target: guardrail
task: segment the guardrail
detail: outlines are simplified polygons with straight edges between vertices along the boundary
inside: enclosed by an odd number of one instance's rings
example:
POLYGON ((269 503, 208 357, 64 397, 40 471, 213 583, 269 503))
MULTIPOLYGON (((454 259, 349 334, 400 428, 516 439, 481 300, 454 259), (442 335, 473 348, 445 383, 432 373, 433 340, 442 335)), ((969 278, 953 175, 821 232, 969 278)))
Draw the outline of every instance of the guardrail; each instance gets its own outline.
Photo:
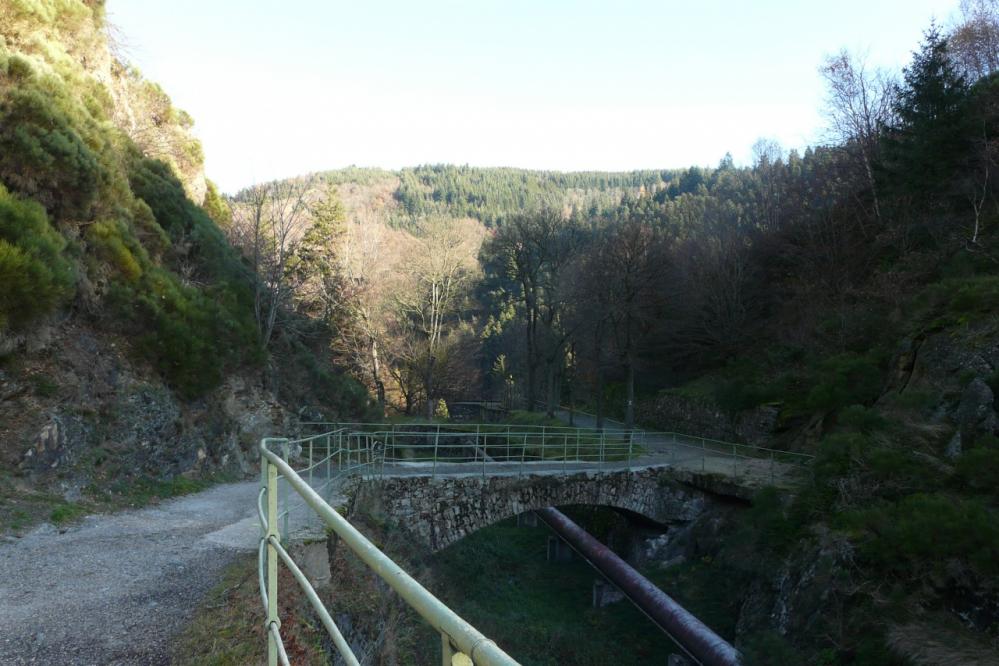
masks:
MULTIPOLYGON (((380 431, 435 430, 466 433, 474 431, 495 434, 511 431, 522 432, 555 433, 566 431, 585 430, 594 431, 594 428, 574 426, 516 424, 459 422, 451 423, 417 422, 408 423, 364 422, 326 422, 315 421, 300 423, 304 426, 321 428, 325 430, 348 429, 355 431, 380 431)), ((641 432, 637 429, 622 428, 603 428, 605 432, 613 433, 630 432, 641 432)))
POLYGON ((421 471, 435 477, 439 474, 502 472, 522 475, 537 470, 570 472, 631 467, 636 461, 669 465, 690 471, 717 474, 761 484, 792 480, 808 468, 813 456, 769 448, 690 436, 679 433, 636 430, 597 430, 586 428, 563 428, 465 427, 429 424, 409 429, 399 427, 353 431, 350 435, 354 449, 377 450, 380 466, 372 473, 413 473, 421 471))
POLYGON ((285 498, 283 512, 279 510, 279 496, 293 490, 354 553, 394 590, 441 635, 442 663, 446 666, 480 664, 484 666, 516 666, 517 662, 467 622, 452 611, 363 536, 321 496, 320 491, 333 489, 333 479, 349 473, 362 473, 379 465, 378 451, 371 447, 358 448, 351 446, 352 439, 344 428, 301 439, 265 438, 260 442, 261 462, 261 487, 258 497, 258 509, 261 531, 258 553, 258 571, 261 599, 265 608, 269 666, 289 664, 280 631, 281 624, 278 612, 278 559, 282 561, 302 588, 341 656, 351 666, 359 666, 357 658, 312 586, 283 546, 278 521, 285 518, 284 535, 288 535, 288 519, 291 509, 285 498), (297 457, 308 455, 308 466, 297 471, 290 466, 289 459, 296 453, 293 447, 299 447, 297 457), (324 465, 327 475, 316 491, 313 472, 324 465), (337 475, 331 474, 334 456, 337 460, 337 475), (269 449, 276 444, 282 448, 280 455, 269 449), (317 449, 326 455, 315 461, 317 449), (283 480, 281 492, 278 483, 283 480))

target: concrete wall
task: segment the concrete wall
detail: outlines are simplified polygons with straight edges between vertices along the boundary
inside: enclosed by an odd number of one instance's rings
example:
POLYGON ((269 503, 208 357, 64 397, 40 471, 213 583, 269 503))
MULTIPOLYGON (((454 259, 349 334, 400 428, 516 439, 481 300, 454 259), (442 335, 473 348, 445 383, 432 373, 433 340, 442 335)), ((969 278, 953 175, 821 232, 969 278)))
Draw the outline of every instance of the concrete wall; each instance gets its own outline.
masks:
POLYGON ((464 476, 442 477, 393 477, 362 483, 357 490, 355 506, 404 527, 427 548, 437 551, 484 527, 527 511, 553 506, 588 505, 608 506, 634 512, 661 524, 690 521, 703 510, 707 497, 703 492, 677 482, 663 469, 649 468, 635 471, 591 472, 572 474, 566 477, 551 475, 488 477, 464 476))

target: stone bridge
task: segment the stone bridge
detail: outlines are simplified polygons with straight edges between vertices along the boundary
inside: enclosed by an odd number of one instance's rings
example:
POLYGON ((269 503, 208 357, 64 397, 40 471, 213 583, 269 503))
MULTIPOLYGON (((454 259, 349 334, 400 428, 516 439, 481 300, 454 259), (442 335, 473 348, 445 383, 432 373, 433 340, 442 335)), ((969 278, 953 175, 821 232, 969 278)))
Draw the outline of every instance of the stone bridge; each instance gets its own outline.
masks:
POLYGON ((578 472, 566 475, 538 474, 490 476, 466 475, 441 476, 417 475, 386 476, 362 482, 354 493, 355 506, 402 526, 433 551, 439 550, 482 528, 525 512, 553 506, 590 505, 611 507, 633 513, 662 525, 693 520, 703 509, 709 497, 705 492, 679 482, 668 468, 652 466, 644 468, 578 472))

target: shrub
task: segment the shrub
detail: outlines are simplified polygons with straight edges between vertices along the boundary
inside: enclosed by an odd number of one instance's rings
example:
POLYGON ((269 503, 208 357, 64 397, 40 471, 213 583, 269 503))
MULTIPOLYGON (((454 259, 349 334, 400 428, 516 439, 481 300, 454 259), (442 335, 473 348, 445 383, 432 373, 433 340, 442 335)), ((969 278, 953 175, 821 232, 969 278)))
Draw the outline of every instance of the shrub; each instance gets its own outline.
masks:
POLYGON ((196 397, 220 384, 223 370, 227 364, 244 360, 257 360, 259 348, 254 323, 248 312, 232 311, 231 302, 223 292, 202 290, 182 285, 175 276, 159 268, 154 268, 134 285, 119 285, 114 292, 115 301, 143 330, 139 337, 138 350, 152 362, 168 381, 185 397, 196 397))
POLYGON ((872 409, 867 408, 861 405, 851 405, 843 410, 840 414, 838 420, 838 424, 843 428, 863 433, 869 433, 883 429, 887 426, 887 422, 879 413, 872 409))
POLYGON ((0 186, 0 286, 0 329, 20 329, 35 319, 52 311, 70 295, 74 280, 72 265, 62 256, 67 242, 49 223, 41 206, 36 203, 14 197, 0 186))
POLYGON ((848 518, 853 525, 867 533, 860 552, 883 569, 905 577, 917 578, 920 572, 931 572, 943 577, 950 561, 961 562, 982 577, 999 576, 999 517, 979 501, 936 493, 926 494, 909 495, 896 503, 885 503, 870 509, 853 513, 848 518))
POLYGON ((852 404, 864 404, 873 402, 880 394, 883 383, 881 370, 872 358, 851 353, 846 353, 829 358, 819 364, 816 381, 807 398, 807 404, 810 409, 827 411, 842 408, 852 404))
POLYGON ((88 218, 105 174, 98 157, 81 135, 60 99, 34 85, 27 85, 8 90, 0 100, 0 179, 20 193, 38 199, 56 219, 71 217, 88 218))
POLYGON ((143 275, 143 264, 148 264, 148 260, 125 223, 108 221, 103 221, 91 225, 87 231, 87 238, 95 248, 119 273, 127 282, 135 282, 143 275))
POLYGON ((940 326, 961 325, 983 315, 990 315, 999 310, 999 275, 980 275, 971 277, 946 279, 927 288, 920 298, 930 317, 936 317, 936 324, 940 326))
POLYGON ((989 494, 999 498, 999 444, 994 436, 990 438, 979 438, 975 447, 962 453, 956 462, 955 469, 955 479, 961 489, 968 490, 976 493, 989 494))

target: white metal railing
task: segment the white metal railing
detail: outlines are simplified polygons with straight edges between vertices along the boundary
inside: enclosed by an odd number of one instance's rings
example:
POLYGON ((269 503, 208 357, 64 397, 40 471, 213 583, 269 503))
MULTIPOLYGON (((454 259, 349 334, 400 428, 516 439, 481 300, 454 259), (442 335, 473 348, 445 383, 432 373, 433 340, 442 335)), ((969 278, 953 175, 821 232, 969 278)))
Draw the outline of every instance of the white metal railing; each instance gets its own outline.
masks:
POLYGON ((301 439, 265 438, 261 443, 261 489, 257 499, 261 533, 258 556, 261 599, 267 612, 268 664, 288 663, 281 639, 277 600, 277 565, 282 560, 302 589, 347 664, 358 664, 354 654, 311 585, 281 544, 291 533, 290 519, 296 507, 308 507, 360 557, 441 634, 444 664, 461 663, 462 654, 483 665, 517 663, 434 597, 366 539, 329 505, 338 480, 348 475, 376 478, 388 475, 430 475, 477 474, 486 475, 567 474, 581 471, 629 469, 638 464, 665 464, 680 469, 726 475, 738 480, 757 482, 796 481, 813 456, 674 433, 637 430, 596 430, 587 428, 485 424, 337 424, 337 428, 301 439), (305 465, 294 470, 292 462, 305 465))
POLYGON ((278 611, 278 560, 283 561, 305 593, 309 602, 347 664, 358 666, 357 658, 312 586, 283 546, 278 521, 284 519, 284 536, 288 537, 288 518, 291 512, 286 495, 293 490, 352 551, 392 588, 441 635, 442 661, 446 666, 480 664, 484 666, 516 666, 517 662, 477 630, 447 607, 362 535, 322 497, 321 492, 335 490, 334 479, 347 474, 361 474, 379 465, 378 451, 372 447, 358 448, 350 444, 359 440, 347 436, 347 431, 340 429, 297 440, 266 438, 261 441, 261 487, 258 497, 258 511, 261 528, 261 537, 258 552, 258 571, 261 599, 265 608, 269 666, 288 665, 288 659, 281 636, 281 623, 278 611), (288 460, 307 457, 307 466, 296 472, 288 460), (325 468, 326 475, 316 489, 314 471, 325 468), (283 497, 284 510, 279 512, 279 500, 283 497), (280 447, 281 453, 272 452, 271 447, 280 447), (335 458, 337 462, 335 473, 331 463, 335 458), (316 461, 317 450, 322 457, 316 461))
POLYGON ((377 451, 377 465, 372 474, 430 474, 478 473, 482 474, 550 472, 630 468, 636 464, 662 464, 693 472, 721 475, 758 484, 796 481, 810 464, 813 456, 770 448, 722 441, 671 432, 653 432, 641 430, 597 430, 586 428, 526 428, 488 424, 443 425, 427 424, 352 431, 349 436, 354 449, 377 451))

